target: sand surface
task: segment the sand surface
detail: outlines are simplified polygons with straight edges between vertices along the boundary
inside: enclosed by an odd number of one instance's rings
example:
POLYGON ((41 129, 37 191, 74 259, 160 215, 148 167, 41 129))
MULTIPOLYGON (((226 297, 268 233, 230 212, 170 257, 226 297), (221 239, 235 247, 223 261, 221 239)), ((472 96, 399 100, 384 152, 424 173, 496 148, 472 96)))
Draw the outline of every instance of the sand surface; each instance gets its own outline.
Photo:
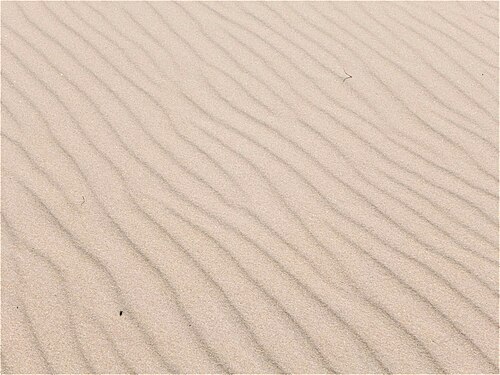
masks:
POLYGON ((186 3, 2 2, 2 373, 498 373, 498 2, 186 3))

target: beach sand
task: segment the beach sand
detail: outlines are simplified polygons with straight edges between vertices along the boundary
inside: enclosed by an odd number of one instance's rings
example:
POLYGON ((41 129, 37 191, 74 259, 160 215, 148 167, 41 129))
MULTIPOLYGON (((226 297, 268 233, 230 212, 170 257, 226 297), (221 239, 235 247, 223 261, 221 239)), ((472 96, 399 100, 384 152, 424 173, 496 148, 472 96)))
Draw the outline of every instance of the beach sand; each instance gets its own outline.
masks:
POLYGON ((498 373, 498 2, 292 2, 288 3, 210 2, 2 2, 2 357, 3 373, 498 373))

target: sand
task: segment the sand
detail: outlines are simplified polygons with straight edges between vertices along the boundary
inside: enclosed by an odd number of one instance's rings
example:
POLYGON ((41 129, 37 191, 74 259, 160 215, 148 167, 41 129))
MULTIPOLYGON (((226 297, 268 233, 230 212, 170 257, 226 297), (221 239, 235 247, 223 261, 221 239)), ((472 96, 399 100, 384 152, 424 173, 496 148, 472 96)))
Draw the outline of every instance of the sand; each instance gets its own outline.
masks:
POLYGON ((498 2, 390 2, 276 3, 2 2, 2 373, 498 373, 498 2))

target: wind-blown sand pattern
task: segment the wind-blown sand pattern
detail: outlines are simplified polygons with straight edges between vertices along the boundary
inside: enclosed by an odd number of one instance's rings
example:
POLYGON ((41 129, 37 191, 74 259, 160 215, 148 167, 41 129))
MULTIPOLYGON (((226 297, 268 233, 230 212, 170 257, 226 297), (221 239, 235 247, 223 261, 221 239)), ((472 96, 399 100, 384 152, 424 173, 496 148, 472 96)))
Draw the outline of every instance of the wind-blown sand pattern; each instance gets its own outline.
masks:
POLYGON ((333 2, 254 3, 2 2, 2 373, 498 373, 498 2, 390 3, 333 2))

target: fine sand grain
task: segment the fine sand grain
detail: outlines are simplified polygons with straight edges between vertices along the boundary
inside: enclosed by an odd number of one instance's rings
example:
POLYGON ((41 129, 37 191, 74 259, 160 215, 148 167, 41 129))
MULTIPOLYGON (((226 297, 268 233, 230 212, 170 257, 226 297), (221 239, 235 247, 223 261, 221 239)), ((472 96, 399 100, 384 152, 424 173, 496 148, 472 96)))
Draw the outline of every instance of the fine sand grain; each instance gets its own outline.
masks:
POLYGON ((2 373, 498 373, 498 2, 238 2, 67 2, 2 2, 2 312, 2 373))

